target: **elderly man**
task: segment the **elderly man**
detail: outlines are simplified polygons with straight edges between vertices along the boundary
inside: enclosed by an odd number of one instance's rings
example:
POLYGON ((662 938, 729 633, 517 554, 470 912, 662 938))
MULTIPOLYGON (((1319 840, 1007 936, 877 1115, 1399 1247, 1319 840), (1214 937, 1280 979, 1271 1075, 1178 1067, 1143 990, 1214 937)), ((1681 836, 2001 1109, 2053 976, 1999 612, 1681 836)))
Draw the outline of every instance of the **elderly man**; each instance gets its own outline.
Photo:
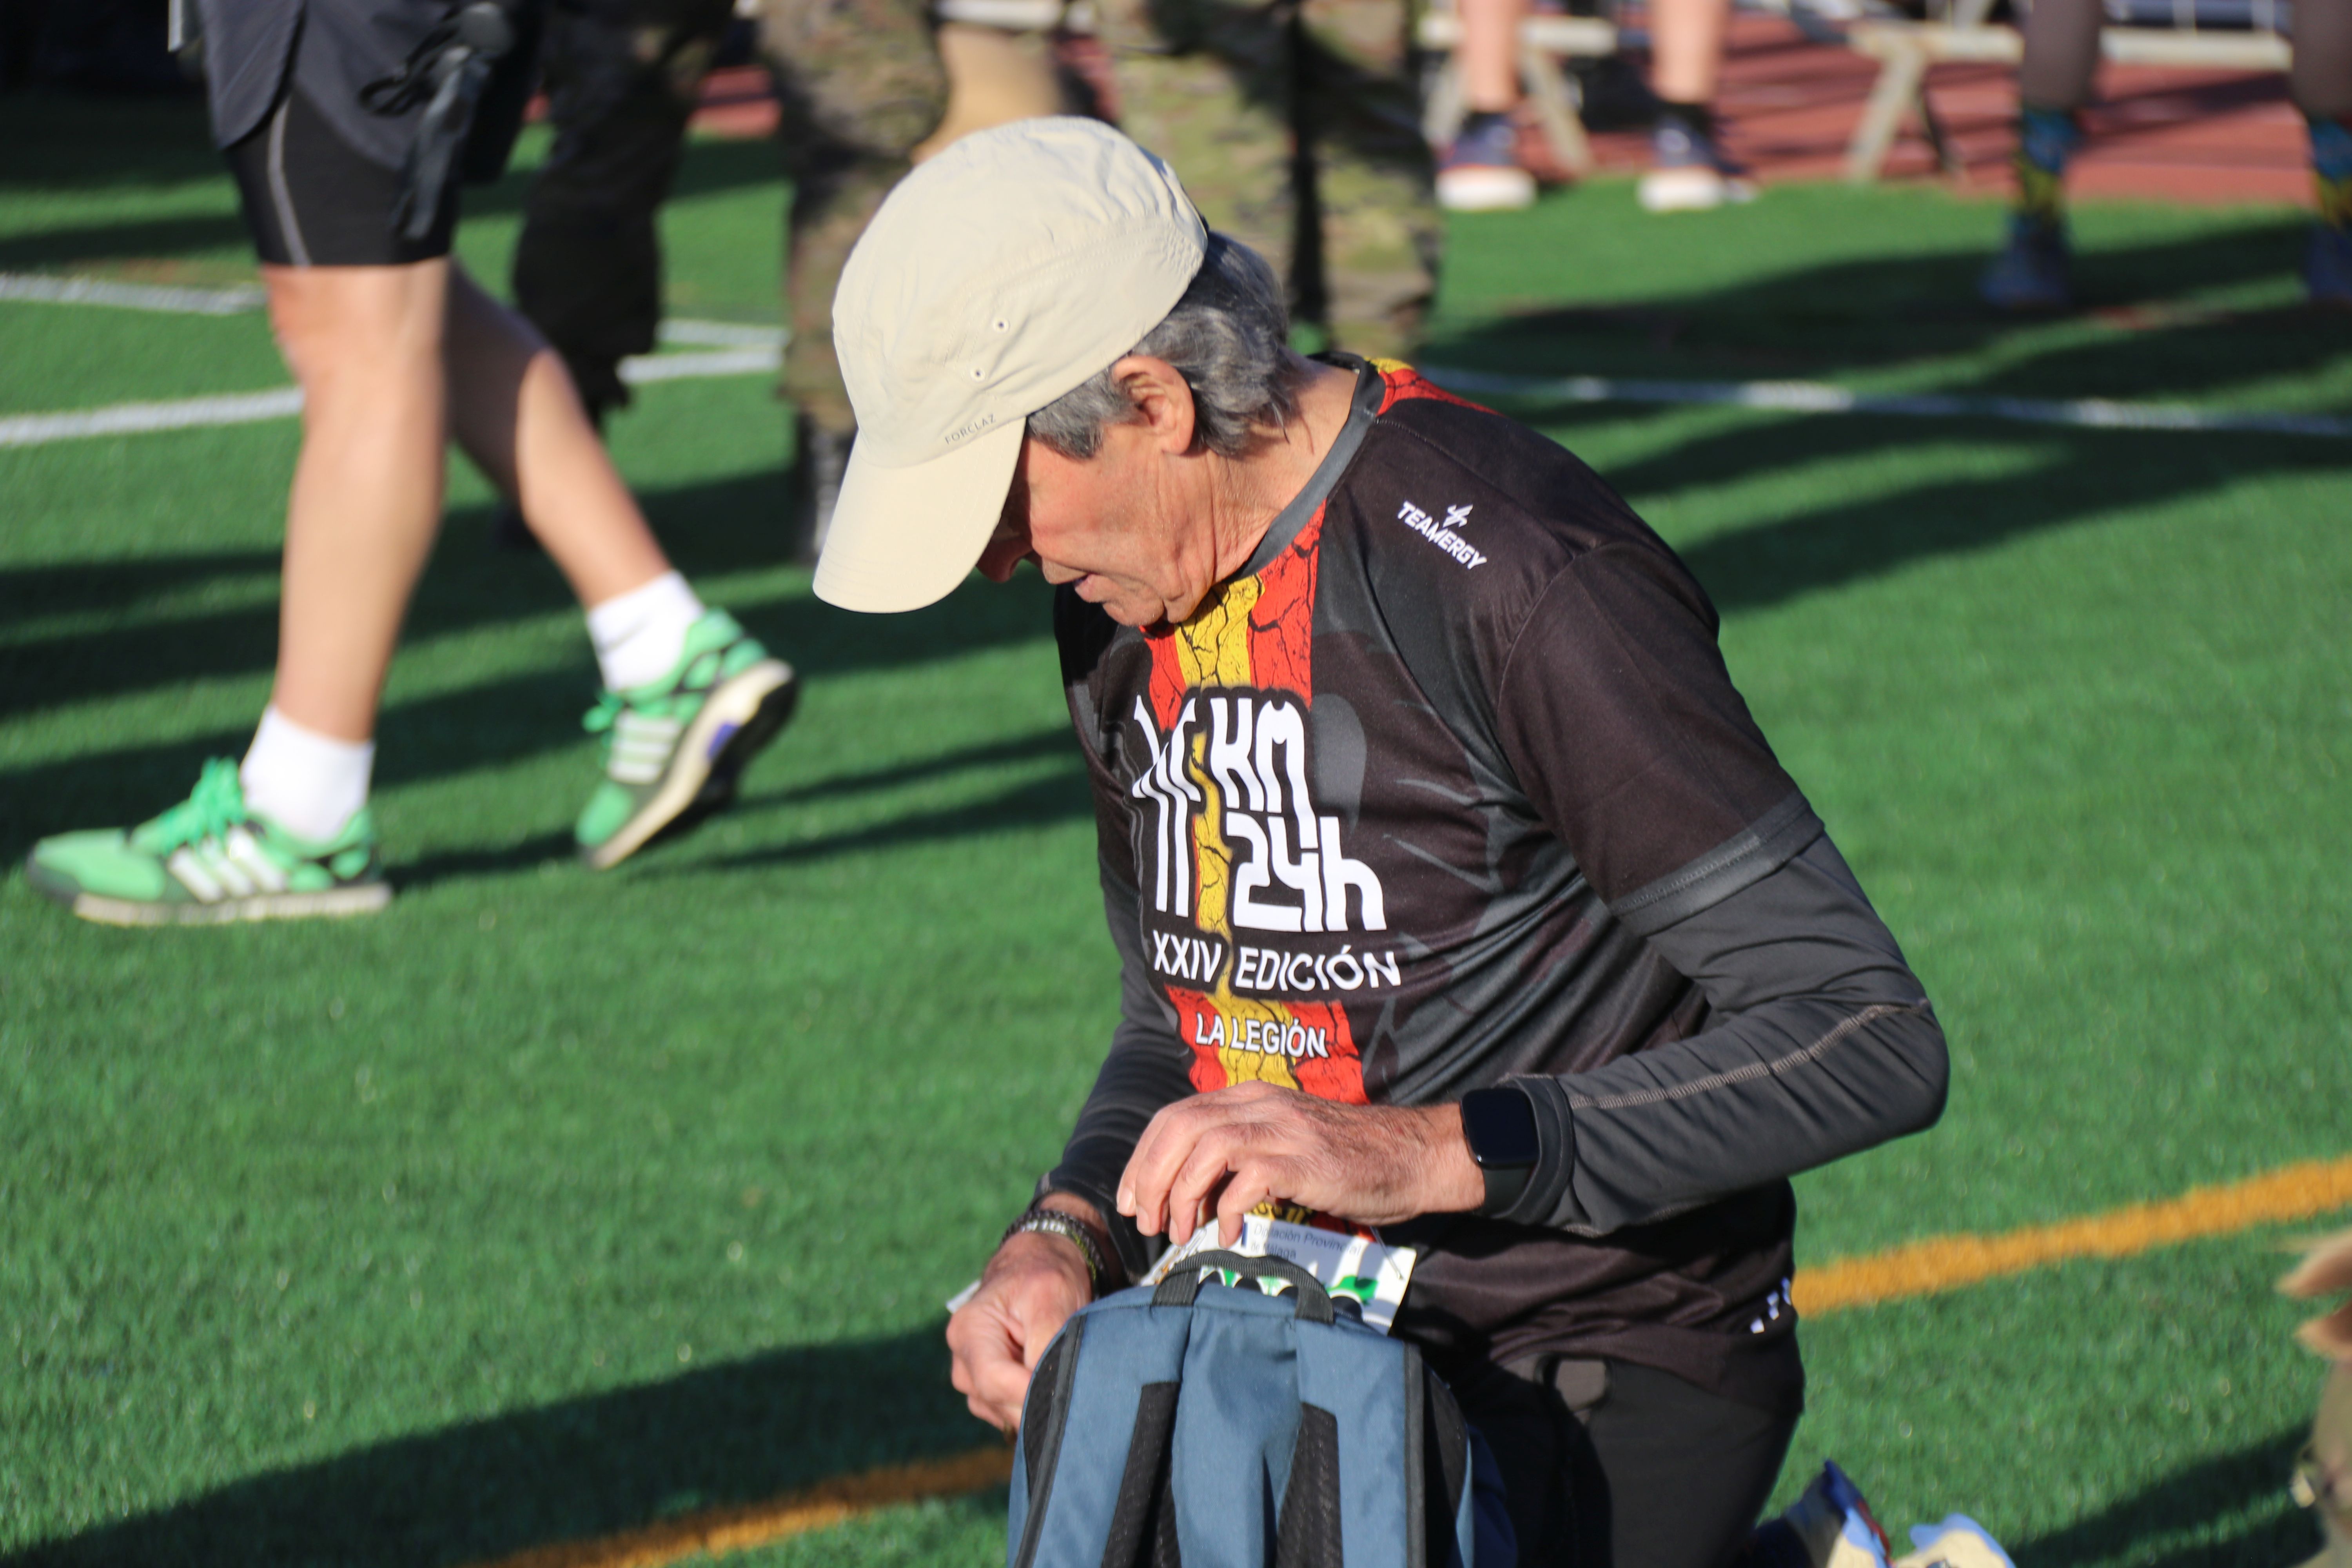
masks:
POLYGON ((1055 624, 1069 705, 1097 804, 1101 885, 1123 970, 1122 1019, 1067 1147, 949 1326, 956 1384, 981 1417, 1010 1428, 1049 1338, 1091 1295, 1138 1277, 1160 1247, 1276 1200, 1416 1247, 1419 1259, 1393 1329, 1421 1344, 1499 1455, 1524 1560, 1715 1568, 1738 1552, 1775 1479, 1802 1399, 1791 1306, 1792 1173, 1932 1122, 1945 1098, 1945 1048, 1922 988, 1727 679, 1706 597, 1673 553, 1593 473, 1551 442, 1392 365, 1294 356, 1277 285, 1261 259, 1205 229, 1169 171, 1104 126, 1047 119, 969 137, 902 184, 850 258, 835 304, 835 339, 860 427, 816 591, 852 609, 911 609, 949 593, 974 564, 999 582, 1027 560, 1060 588, 1055 624))

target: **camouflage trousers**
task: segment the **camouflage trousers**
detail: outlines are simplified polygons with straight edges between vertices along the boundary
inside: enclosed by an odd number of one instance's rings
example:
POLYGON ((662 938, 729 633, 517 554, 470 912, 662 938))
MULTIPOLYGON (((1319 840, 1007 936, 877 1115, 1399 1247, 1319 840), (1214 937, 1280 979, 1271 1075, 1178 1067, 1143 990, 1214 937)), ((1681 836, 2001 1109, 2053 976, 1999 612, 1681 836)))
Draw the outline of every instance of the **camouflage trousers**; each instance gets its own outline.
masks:
POLYGON ((911 166, 911 153, 939 126, 947 110, 949 85, 923 0, 761 0, 762 42, 776 77, 782 112, 780 135, 793 191, 788 226, 786 305, 791 333, 782 384, 782 394, 822 429, 845 433, 855 426, 832 342, 831 305, 846 257, 885 196, 911 166))
POLYGON ((1336 346, 1371 356, 1410 357, 1434 291, 1440 237, 1431 153, 1419 130, 1419 96, 1411 68, 1408 0, 1095 0, 1098 29, 1111 58, 1118 123, 1133 138, 1171 163, 1211 226, 1258 249, 1289 282, 1295 317, 1326 326, 1336 346))

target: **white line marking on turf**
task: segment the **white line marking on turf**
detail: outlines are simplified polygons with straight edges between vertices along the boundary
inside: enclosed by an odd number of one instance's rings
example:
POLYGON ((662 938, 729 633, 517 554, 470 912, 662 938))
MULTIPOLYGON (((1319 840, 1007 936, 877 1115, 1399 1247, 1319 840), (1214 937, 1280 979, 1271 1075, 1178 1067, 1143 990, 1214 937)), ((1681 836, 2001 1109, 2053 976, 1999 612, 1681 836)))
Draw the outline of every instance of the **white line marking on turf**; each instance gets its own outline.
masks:
POLYGON ((78 438, 246 424, 290 417, 299 414, 302 399, 299 388, 284 387, 257 393, 202 397, 165 403, 130 403, 82 411, 0 417, 0 447, 35 446, 78 438))
POLYGON ((1984 418, 2052 426, 2118 429, 2268 434, 2340 438, 2352 434, 2352 419, 2326 416, 2218 410, 2092 399, 2069 401, 1940 395, 1867 395, 1827 384, 1805 382, 1673 382, 1582 376, 1555 378, 1493 374, 1439 366, 1423 366, 1430 380, 1458 393, 1584 403, 1617 402, 1678 405, 1715 405, 1814 415, 1869 415, 1942 418, 1984 418))
MULTIPOLYGON (((1507 375, 1437 366, 1423 367, 1433 382, 1460 393, 1574 402, 1727 405, 1798 414, 1993 419, 2042 425, 2128 430, 2267 434, 2338 439, 2352 435, 2352 419, 2327 416, 2216 410, 2095 400, 2064 401, 1938 395, 1866 395, 1819 382, 1711 383, 1507 375)), ((286 386, 259 393, 209 396, 163 403, 131 403, 79 411, 0 417, 0 447, 26 447, 86 437, 247 424, 295 416, 302 407, 299 390, 286 386)), ((633 384, 773 373, 781 363, 782 331, 730 323, 688 321, 664 324, 667 342, 731 344, 703 352, 635 357, 623 362, 622 376, 633 384)))
MULTIPOLYGON (((221 316, 248 313, 264 308, 267 297, 261 288, 247 286, 215 289, 134 284, 103 279, 0 272, 0 300, 68 304, 94 304, 160 312, 221 316)), ((666 344, 709 347, 782 349, 787 335, 782 328, 698 319, 675 319, 661 322, 658 340, 666 344)))
POLYGON ((781 351, 774 346, 718 350, 702 353, 643 356, 623 360, 620 377, 634 385, 676 380, 708 378, 774 372, 781 363, 781 351))
MULTIPOLYGON (((2328 416, 2214 410, 2100 400, 2053 400, 1942 395, 1869 395, 1813 382, 1682 382, 1585 376, 1549 377, 1500 374, 1433 365, 1422 367, 1433 382, 1465 394, 1532 397, 1570 402, 1727 405, 1799 414, 1989 419, 2069 427, 2285 435, 2333 438, 2352 435, 2352 419, 2328 416)), ((126 405, 82 413, 0 419, 0 446, 29 445, 76 437, 243 423, 290 415, 299 406, 249 413, 250 398, 208 398, 171 405, 126 405)), ((0 300, 112 306, 172 313, 233 315, 258 310, 266 301, 259 288, 204 289, 130 284, 102 279, 0 273, 0 300)), ((744 351, 738 354, 683 354, 625 361, 623 378, 636 384, 772 371, 788 334, 777 328, 694 319, 664 321, 658 334, 665 344, 744 351)))
POLYGON ((265 296, 258 287, 207 289, 133 284, 98 279, 0 273, 0 299, 65 304, 96 304, 161 312, 220 316, 244 313, 261 308, 265 296))
POLYGON ((693 319, 664 320, 657 331, 661 342, 667 344, 753 348, 763 347, 781 352, 789 335, 783 328, 693 319))
MULTIPOLYGON (((0 417, 0 447, 31 447, 79 438, 203 427, 228 426, 292 417, 299 414, 303 401, 299 388, 289 386, 257 393, 202 397, 164 403, 130 403, 81 411, 0 417)), ((635 358, 622 362, 622 378, 635 384, 773 373, 782 359, 777 348, 760 347, 635 358)))

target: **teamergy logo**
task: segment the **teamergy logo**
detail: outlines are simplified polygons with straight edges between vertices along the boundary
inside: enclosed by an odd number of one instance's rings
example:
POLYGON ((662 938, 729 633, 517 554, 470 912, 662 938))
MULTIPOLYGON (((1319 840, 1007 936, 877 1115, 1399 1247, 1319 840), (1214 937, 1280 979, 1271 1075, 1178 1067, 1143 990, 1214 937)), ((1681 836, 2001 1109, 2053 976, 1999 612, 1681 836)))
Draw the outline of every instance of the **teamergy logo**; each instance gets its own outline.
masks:
POLYGON ((1133 712, 1151 760, 1129 788, 1131 795, 1156 806, 1151 897, 1160 914, 1192 919, 1201 892, 1192 841, 1196 816, 1220 838, 1232 855, 1226 913, 1237 931, 1314 933, 1349 931, 1351 911, 1361 931, 1384 931, 1387 923, 1383 887, 1371 867, 1345 854, 1339 817, 1318 813, 1309 784, 1308 731, 1304 707, 1293 695, 1239 693, 1187 699, 1173 727, 1163 734, 1139 697, 1133 712), (1198 726, 1204 703, 1208 721, 1205 737, 1198 726), (1213 784, 1214 812, 1202 783, 1213 784))
POLYGON ((1441 521, 1409 500, 1402 502, 1397 515, 1399 521, 1460 563, 1465 570, 1475 569, 1488 558, 1475 549, 1458 531, 1466 525, 1473 504, 1448 505, 1441 521))

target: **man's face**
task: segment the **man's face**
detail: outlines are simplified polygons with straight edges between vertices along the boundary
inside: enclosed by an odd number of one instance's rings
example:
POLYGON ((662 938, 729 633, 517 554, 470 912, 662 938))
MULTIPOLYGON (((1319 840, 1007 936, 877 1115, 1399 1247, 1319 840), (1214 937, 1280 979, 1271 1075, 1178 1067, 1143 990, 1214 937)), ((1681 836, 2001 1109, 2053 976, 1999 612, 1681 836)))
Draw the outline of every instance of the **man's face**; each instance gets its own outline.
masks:
POLYGON ((1095 458, 1082 460, 1061 456, 1033 437, 1025 437, 1001 521, 978 565, 992 581, 1005 582, 1023 559, 1034 561, 1049 583, 1075 584, 1075 591, 1123 625, 1140 627, 1185 620, 1216 581, 1215 554, 1204 498, 1191 495, 1195 466, 1168 459, 1151 426, 1139 422, 1109 426, 1095 458))

